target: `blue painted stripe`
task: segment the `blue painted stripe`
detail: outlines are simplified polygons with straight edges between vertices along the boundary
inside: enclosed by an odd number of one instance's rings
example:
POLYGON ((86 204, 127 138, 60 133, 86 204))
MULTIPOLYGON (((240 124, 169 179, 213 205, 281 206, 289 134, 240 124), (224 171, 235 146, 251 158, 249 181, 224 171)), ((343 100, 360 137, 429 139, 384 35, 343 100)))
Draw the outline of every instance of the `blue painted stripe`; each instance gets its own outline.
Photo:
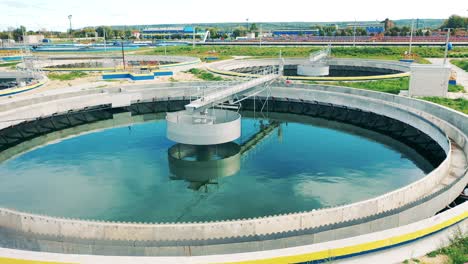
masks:
POLYGON ((164 71, 166 72, 153 72, 154 74, 154 76, 173 76, 173 72, 171 71, 166 71, 168 72, 164 71))

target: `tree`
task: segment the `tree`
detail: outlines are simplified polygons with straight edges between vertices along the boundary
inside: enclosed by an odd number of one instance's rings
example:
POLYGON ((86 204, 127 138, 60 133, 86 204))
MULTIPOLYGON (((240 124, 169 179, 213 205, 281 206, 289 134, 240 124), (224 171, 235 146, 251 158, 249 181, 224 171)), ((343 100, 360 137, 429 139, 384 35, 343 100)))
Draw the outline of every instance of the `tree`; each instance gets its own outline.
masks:
POLYGON ((208 31, 210 32, 210 36, 212 39, 216 39, 220 37, 219 34, 218 29, 213 27, 214 28, 209 28, 208 31))
POLYGON ((104 37, 104 33, 105 31, 105 35, 106 39, 108 39, 112 37, 114 35, 113 32, 112 28, 108 26, 100 26, 96 28, 96 32, 98 32, 98 36, 100 37, 104 37))
POLYGON ((132 37, 132 31, 128 29, 124 31, 124 35, 127 39, 128 38, 132 37))
POLYGON ((235 29, 233 32, 233 37, 236 38, 241 36, 241 30, 239 29, 235 29))
POLYGON ((96 31, 94 27, 86 27, 81 30, 81 34, 79 35, 82 35, 84 37, 94 37, 96 31))
POLYGON ((411 31, 410 27, 406 26, 403 26, 400 31, 400 36, 404 36, 409 35, 407 34, 411 31))
POLYGON ((447 28, 466 28, 468 25, 468 19, 467 17, 463 17, 456 15, 451 15, 448 19, 444 21, 444 22, 440 28, 442 29, 447 28))
POLYGON ((8 39, 9 37, 9 33, 7 32, 0 32, 0 39, 8 39))
POLYGON ((387 18, 382 22, 384 23, 384 27, 385 31, 387 31, 395 26, 393 21, 392 21, 388 18, 387 18))
POLYGON ((401 31, 399 27, 393 27, 389 29, 389 35, 392 36, 398 36, 399 32, 401 31))
POLYGON ((360 28, 356 28, 356 35, 359 36, 366 36, 367 34, 367 32, 365 28, 361 28, 360 26, 360 28))
POLYGON ((233 36, 234 38, 238 37, 243 36, 245 35, 247 30, 245 29, 247 28, 241 27, 237 28, 233 31, 233 36))
POLYGON ((254 24, 251 24, 249 32, 257 32, 258 30, 256 23, 252 23, 254 24))
POLYGON ((125 36, 125 32, 124 30, 116 29, 115 31, 114 29, 113 36, 115 38, 121 39, 120 38, 125 36))
POLYGON ((331 32, 332 35, 336 30, 336 27, 332 26, 325 26, 324 28, 323 26, 323 30, 328 36, 331 32))
POLYGON ((23 35, 26 31, 26 28, 24 26, 20 26, 19 28, 14 29, 12 33, 13 35, 13 39, 17 41, 19 41, 23 40, 23 35))

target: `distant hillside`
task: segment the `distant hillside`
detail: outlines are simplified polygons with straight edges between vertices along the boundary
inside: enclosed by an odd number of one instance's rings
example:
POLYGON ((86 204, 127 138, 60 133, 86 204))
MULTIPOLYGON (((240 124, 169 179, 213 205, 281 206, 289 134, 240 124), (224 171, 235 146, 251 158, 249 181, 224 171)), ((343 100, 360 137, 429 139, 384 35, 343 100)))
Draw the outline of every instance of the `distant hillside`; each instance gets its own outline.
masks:
MULTIPOLYGON (((260 28, 260 24, 264 31, 279 29, 309 29, 315 25, 337 25, 341 28, 354 23, 354 21, 342 21, 340 22, 268 22, 262 23, 250 22, 249 23, 245 22, 239 23, 240 22, 230 23, 207 23, 185 24, 164 24, 142 25, 113 26, 111 28, 124 30, 127 29, 135 29, 140 30, 149 27, 170 27, 193 26, 204 28, 216 27, 222 30, 230 31, 233 29, 241 26, 246 27, 251 24, 254 23, 260 28)), ((420 28, 437 28, 441 26, 445 19, 419 19, 415 21, 415 27, 420 28)), ((406 26, 411 26, 412 19, 402 19, 400 20, 394 20, 395 25, 399 27, 406 26)), ((377 21, 357 21, 357 23, 374 23, 377 21)))
MULTIPOLYGON (((438 28, 442 25, 445 20, 446 19, 415 19, 415 28, 438 28)), ((395 25, 399 27, 406 26, 411 26, 412 20, 413 19, 403 19, 399 20, 394 20, 395 25)))

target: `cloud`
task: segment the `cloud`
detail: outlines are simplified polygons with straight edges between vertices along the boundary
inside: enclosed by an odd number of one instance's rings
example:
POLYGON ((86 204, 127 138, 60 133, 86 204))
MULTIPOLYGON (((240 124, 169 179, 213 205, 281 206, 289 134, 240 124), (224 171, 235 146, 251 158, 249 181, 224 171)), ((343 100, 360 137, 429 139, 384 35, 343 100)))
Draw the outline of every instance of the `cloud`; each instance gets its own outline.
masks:
POLYGON ((22 2, 10 0, 2 0, 4 1, 0 1, 0 6, 4 6, 12 8, 28 8, 32 6, 30 5, 22 2))

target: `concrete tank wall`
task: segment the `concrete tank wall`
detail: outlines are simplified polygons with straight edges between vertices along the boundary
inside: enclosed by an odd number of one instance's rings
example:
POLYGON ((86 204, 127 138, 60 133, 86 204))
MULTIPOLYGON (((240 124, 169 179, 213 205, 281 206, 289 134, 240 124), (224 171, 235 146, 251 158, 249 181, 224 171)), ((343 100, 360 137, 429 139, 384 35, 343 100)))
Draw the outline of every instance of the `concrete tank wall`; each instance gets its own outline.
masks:
MULTIPOLYGON (((400 72, 410 72, 410 64, 402 62, 394 61, 363 59, 337 58, 332 58, 327 61, 329 65, 345 66, 358 67, 363 67, 383 69, 388 69, 400 72)), ((230 71, 241 68, 256 67, 275 65, 279 65, 279 59, 249 59, 241 60, 225 61, 211 64, 210 68, 217 70, 224 71, 230 71)), ((306 64, 310 61, 306 58, 285 58, 285 65, 299 65, 306 64)))
MULTIPOLYGON (((64 237, 75 237, 91 239, 136 240, 140 241, 151 240, 171 240, 206 239, 260 235, 298 230, 303 230, 356 219, 381 213, 406 205, 427 194, 447 175, 451 159, 450 147, 444 134, 435 126, 418 117, 411 112, 399 109, 396 105, 388 104, 384 101, 374 101, 355 96, 349 96, 344 93, 335 93, 286 88, 275 88, 272 96, 279 96, 284 92, 288 93, 287 97, 295 95, 303 99, 330 101, 338 104, 367 109, 385 114, 407 122, 435 138, 448 153, 448 158, 434 171, 426 177, 406 187, 376 198, 349 205, 304 213, 245 220, 207 223, 165 224, 138 224, 94 222, 56 218, 20 213, 10 210, 0 210, 0 225, 15 230, 64 237)), ((49 102, 39 105, 16 109, 15 114, 21 117, 43 115, 48 115, 58 112, 65 112, 69 109, 79 109, 90 105, 105 104, 111 104, 113 93, 105 93, 98 96, 86 95, 82 97, 63 99, 53 104, 49 102)), ((165 90, 139 90, 134 92, 128 91, 133 101, 137 101, 150 95, 161 96, 166 93, 177 93, 175 89, 165 90)), ((436 212, 429 209, 426 214, 416 215, 422 219, 436 212)), ((329 238, 334 234, 330 234, 325 236, 329 238)))

